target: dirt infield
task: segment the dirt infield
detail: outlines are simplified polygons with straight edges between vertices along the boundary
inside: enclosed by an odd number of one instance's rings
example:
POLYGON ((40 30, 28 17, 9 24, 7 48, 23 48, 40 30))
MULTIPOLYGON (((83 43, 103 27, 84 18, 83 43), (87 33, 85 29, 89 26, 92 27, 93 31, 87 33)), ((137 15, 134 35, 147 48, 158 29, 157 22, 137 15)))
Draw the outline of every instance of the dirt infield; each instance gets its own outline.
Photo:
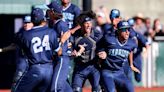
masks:
MULTIPOLYGON (((159 87, 147 88, 139 87, 135 87, 135 92, 164 92, 164 87, 159 87)), ((83 88, 83 92, 91 92, 91 89, 89 88, 83 88)))
MULTIPOLYGON (((136 87, 135 90, 135 92, 164 92, 164 87, 160 87, 146 88, 140 87, 136 87)), ((83 92, 91 92, 91 88, 87 87, 85 87, 84 89, 83 87, 83 92)), ((0 90, 0 92, 12 92, 9 90, 0 90)))
POLYGON ((147 88, 140 87, 136 87, 135 90, 135 92, 164 92, 164 87, 159 87, 147 88))
POLYGON ((12 92, 9 90, 0 90, 0 92, 12 92))

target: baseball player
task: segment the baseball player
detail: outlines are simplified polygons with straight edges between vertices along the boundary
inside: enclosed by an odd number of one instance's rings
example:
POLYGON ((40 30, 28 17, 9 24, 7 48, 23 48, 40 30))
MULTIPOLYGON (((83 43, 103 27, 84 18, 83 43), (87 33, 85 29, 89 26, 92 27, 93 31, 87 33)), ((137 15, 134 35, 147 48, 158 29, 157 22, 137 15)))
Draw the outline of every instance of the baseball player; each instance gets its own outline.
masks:
POLYGON ((75 61, 75 66, 73 76, 73 80, 72 84, 73 90, 75 92, 81 92, 82 90, 83 85, 87 78, 88 80, 89 78, 90 83, 92 87, 92 92, 100 92, 99 84, 100 76, 99 70, 97 68, 97 63, 95 57, 96 42, 100 39, 99 37, 101 33, 100 33, 93 28, 92 23, 92 18, 96 17, 94 16, 96 15, 92 12, 87 12, 89 13, 79 15, 79 19, 81 26, 81 34, 77 39, 76 37, 75 44, 75 49, 73 53, 74 57, 75 55, 74 63, 75 61))
POLYGON ((127 21, 122 20, 117 24, 118 30, 117 30, 115 35, 106 34, 100 41, 97 46, 98 46, 98 54, 99 58, 103 59, 104 60, 101 65, 102 80, 103 80, 104 87, 106 92, 115 92, 115 88, 117 91, 118 92, 134 92, 134 90, 133 85, 131 81, 125 74, 123 68, 123 63, 129 60, 131 69, 137 72, 140 72, 137 68, 133 66, 133 51, 136 47, 135 42, 134 40, 129 38, 129 32, 128 28, 130 27, 127 21))
MULTIPOLYGON (((61 2, 61 4, 63 8, 62 15, 63 13, 63 19, 66 21, 69 28, 70 29, 76 28, 75 27, 79 24, 75 22, 75 19, 80 15, 81 11, 79 7, 72 3, 71 4, 71 0, 60 0, 61 2)), ((70 84, 72 80, 71 79, 73 71, 74 64, 73 59, 71 56, 71 52, 73 51, 73 47, 72 47, 74 43, 75 37, 79 34, 78 32, 80 31, 76 31, 75 34, 74 34, 69 38, 68 43, 69 41, 68 45, 68 49, 67 52, 70 56, 70 64, 69 69, 70 67, 70 72, 68 77, 69 79, 70 84)))
POLYGON ((120 21, 121 20, 120 11, 117 9, 112 9, 109 16, 111 21, 111 24, 105 25, 102 29, 104 30, 104 34, 109 33, 107 34, 115 35, 115 33, 117 29, 117 25, 120 21))
MULTIPOLYGON (((131 28, 129 30, 131 34, 131 38, 134 38, 135 39, 137 44, 137 48, 134 54, 133 61, 135 62, 133 62, 135 67, 137 67, 139 69, 140 73, 136 72, 134 72, 134 77, 137 82, 140 82, 142 78, 142 58, 141 53, 143 48, 145 47, 147 49, 149 46, 149 44, 147 40, 144 36, 144 35, 141 34, 135 31, 133 27, 134 25, 134 20, 130 18, 129 20, 128 18, 128 23, 130 24, 131 28)), ((128 66, 129 65, 125 64, 125 71, 129 78, 132 79, 132 72, 129 68, 128 70, 128 66)))
POLYGON ((44 14, 42 10, 38 8, 36 8, 32 10, 31 15, 31 19, 34 25, 34 26, 31 30, 27 31, 24 31, 21 38, 19 43, 18 44, 23 50, 28 59, 29 68, 27 69, 21 78, 19 82, 15 87, 15 89, 11 91, 13 92, 46 92, 51 81, 51 79, 53 72, 53 66, 52 62, 53 56, 53 51, 58 48, 59 43, 58 43, 57 39, 57 35, 55 31, 51 29, 46 26, 45 18, 44 14))
POLYGON ((63 7, 63 11, 62 14, 63 12, 63 17, 66 22, 68 23, 69 29, 74 28, 76 26, 75 22, 75 18, 76 18, 80 15, 81 11, 79 7, 71 3, 71 0, 61 0, 61 3, 63 7))
MULTIPOLYGON (((118 25, 119 21, 121 21, 120 11, 117 9, 112 9, 110 12, 109 17, 111 21, 111 24, 107 23, 102 26, 101 27, 103 34, 103 35, 107 34, 111 35, 115 35, 116 33, 117 27, 117 23, 118 25)), ((101 88, 103 92, 104 92, 104 89, 102 81, 100 81, 101 88)), ((100 61, 99 63, 101 63, 102 60, 100 58, 99 62, 100 61)), ((101 67, 101 64, 100 65, 101 67)))
MULTIPOLYGON (((70 60, 69 55, 67 52, 68 48, 68 40, 67 42, 63 44, 62 53, 62 57, 61 55, 58 59, 59 63, 58 61, 54 66, 54 71, 52 81, 51 88, 51 92, 72 92, 72 89, 70 85, 67 80, 67 77, 69 73, 70 60)), ((51 10, 52 8, 54 15, 54 20, 53 27, 57 32, 57 36, 60 40, 61 35, 64 34, 65 34, 65 32, 71 31, 73 30, 69 30, 67 23, 68 22, 63 21, 62 18, 62 7, 59 5, 54 1, 55 2, 52 2, 49 6, 51 10)))
POLYGON ((31 16, 27 15, 26 17, 25 15, 23 22, 23 26, 18 33, 15 34, 15 37, 14 42, 10 45, 6 47, 2 48, 2 50, 0 51, 5 52, 13 50, 16 50, 16 70, 15 75, 13 79, 12 86, 11 88, 14 89, 16 84, 23 74, 26 69, 27 69, 28 65, 26 60, 28 59, 24 56, 24 55, 21 48, 18 48, 20 47, 16 44, 17 42, 18 41, 19 41, 23 32, 23 31, 27 31, 31 29, 33 27, 33 23, 31 21, 31 16))
MULTIPOLYGON (((28 67, 27 57, 24 55, 23 51, 19 46, 17 53, 18 51, 17 55, 18 54, 16 61, 17 61, 16 70, 16 72, 13 80, 12 89, 14 89, 16 84, 17 84, 18 81, 21 77, 25 71, 28 67)), ((17 42, 18 41, 19 41, 24 31, 29 31, 31 28, 32 30, 33 24, 31 21, 31 16, 28 15, 24 17, 24 22, 23 20, 24 24, 23 22, 23 28, 21 29, 20 30, 16 35, 15 37, 17 42)))

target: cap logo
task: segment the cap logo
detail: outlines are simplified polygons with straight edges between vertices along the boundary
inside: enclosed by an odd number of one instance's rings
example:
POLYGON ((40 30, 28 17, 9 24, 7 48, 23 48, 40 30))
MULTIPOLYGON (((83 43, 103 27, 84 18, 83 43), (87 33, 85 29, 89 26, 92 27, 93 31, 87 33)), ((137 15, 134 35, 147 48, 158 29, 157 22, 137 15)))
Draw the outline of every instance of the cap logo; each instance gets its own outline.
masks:
POLYGON ((91 19, 88 17, 84 19, 87 21, 89 21, 91 19))
POLYGON ((84 18, 83 23, 85 22, 93 20, 89 17, 85 17, 87 18, 84 18))
POLYGON ((128 26, 128 22, 123 22, 122 25, 127 26, 128 26))

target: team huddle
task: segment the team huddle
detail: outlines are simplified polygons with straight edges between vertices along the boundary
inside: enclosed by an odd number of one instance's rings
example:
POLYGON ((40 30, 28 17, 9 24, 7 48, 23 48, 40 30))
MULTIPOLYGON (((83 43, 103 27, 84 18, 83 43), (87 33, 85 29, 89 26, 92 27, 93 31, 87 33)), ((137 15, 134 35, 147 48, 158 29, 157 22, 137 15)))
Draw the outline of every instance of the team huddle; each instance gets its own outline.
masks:
POLYGON ((109 16, 111 23, 107 23, 100 25, 96 25, 100 27, 98 29, 95 27, 93 22, 98 16, 92 11, 82 11, 75 5, 70 2, 70 0, 61 0, 61 5, 54 1, 47 5, 48 8, 45 13, 42 9, 38 8, 33 8, 30 16, 25 16, 24 21, 24 25, 22 29, 15 35, 15 39, 14 43, 18 49, 17 68, 11 90, 13 92, 81 92, 86 80, 88 79, 90 83, 92 88, 92 92, 134 92, 134 87, 132 81, 132 71, 134 71, 136 81, 140 82, 141 80, 142 69, 141 58, 142 47, 148 47, 148 43, 144 36, 139 33, 137 33, 133 27, 134 25, 134 19, 123 20, 120 15, 120 11, 117 9, 112 9, 109 16), (73 71, 70 77, 70 66, 73 71), (71 64, 73 64, 73 68, 71 64))

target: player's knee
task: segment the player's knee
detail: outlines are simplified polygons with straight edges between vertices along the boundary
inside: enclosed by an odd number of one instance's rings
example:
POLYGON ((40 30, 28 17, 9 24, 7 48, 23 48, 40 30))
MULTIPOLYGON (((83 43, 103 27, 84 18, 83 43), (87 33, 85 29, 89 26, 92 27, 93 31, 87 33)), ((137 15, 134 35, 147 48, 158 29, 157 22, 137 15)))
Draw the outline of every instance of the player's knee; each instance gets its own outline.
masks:
POLYGON ((73 92, 82 92, 82 88, 80 87, 74 87, 73 90, 73 92))

